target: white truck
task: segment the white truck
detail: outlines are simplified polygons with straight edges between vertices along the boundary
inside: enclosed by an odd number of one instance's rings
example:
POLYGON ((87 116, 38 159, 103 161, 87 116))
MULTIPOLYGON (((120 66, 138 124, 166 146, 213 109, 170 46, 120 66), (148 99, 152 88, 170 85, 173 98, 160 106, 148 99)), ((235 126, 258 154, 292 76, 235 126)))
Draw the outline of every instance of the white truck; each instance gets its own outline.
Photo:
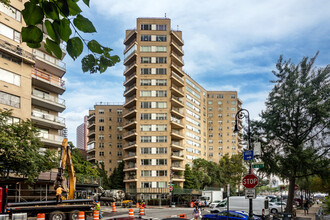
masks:
POLYGON ((209 204, 215 201, 222 201, 223 199, 223 190, 216 190, 218 191, 210 190, 203 190, 202 192, 202 196, 199 197, 199 200, 201 204, 201 206, 209 206, 209 204))

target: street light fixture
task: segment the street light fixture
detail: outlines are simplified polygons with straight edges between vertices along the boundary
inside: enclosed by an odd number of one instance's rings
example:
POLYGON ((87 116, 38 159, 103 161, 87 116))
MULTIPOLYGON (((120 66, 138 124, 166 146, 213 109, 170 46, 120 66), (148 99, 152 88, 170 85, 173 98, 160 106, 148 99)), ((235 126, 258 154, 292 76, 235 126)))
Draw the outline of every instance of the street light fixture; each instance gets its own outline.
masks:
MULTIPOLYGON (((241 109, 236 113, 235 120, 235 125, 234 132, 237 133, 239 132, 238 125, 238 119, 248 118, 248 129, 247 133, 248 137, 248 149, 251 150, 252 150, 251 142, 251 138, 250 123, 249 111, 245 109, 241 109)), ((253 214, 253 201, 250 197, 249 202, 249 215, 248 220, 252 220, 254 219, 253 214)), ((250 159, 249 166, 249 174, 252 174, 252 166, 251 161, 250 159)))

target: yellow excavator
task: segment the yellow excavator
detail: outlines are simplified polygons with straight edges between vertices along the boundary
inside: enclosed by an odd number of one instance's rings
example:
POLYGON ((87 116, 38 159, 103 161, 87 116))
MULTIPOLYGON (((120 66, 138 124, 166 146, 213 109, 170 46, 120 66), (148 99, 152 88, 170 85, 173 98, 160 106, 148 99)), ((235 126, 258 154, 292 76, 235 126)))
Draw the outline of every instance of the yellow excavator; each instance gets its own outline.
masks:
POLYGON ((61 150, 60 165, 58 169, 58 173, 54 184, 55 191, 60 186, 64 189, 63 191, 67 193, 66 197, 62 196, 63 201, 64 200, 70 200, 74 199, 75 188, 76 184, 76 180, 75 173, 72 161, 70 146, 68 146, 68 141, 65 137, 62 143, 61 150), (68 175, 69 179, 69 189, 67 186, 67 181, 64 175, 65 168, 67 168, 68 175))

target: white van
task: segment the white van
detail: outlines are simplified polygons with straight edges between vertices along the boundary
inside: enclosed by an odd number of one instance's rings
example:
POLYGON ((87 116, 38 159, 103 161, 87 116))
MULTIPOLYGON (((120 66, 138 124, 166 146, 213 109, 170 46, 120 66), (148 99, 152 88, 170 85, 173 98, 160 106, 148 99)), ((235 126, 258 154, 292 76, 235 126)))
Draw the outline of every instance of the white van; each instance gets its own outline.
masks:
MULTIPOLYGON (((253 199, 253 214, 257 216, 261 216, 264 219, 268 219, 270 218, 270 214, 268 197, 258 197, 255 199, 253 199)), ((229 210, 232 210, 249 212, 249 199, 247 199, 243 196, 233 196, 229 198, 229 210)), ((211 213, 216 213, 225 210, 227 210, 227 198, 224 200, 211 210, 211 213)))

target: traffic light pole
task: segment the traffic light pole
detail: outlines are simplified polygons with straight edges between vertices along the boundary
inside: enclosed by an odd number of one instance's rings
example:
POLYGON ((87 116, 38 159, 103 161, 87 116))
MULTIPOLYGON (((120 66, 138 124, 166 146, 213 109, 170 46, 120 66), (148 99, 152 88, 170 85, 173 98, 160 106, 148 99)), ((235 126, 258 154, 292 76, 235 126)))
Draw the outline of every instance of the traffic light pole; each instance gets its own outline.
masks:
MULTIPOLYGON (((248 129, 247 133, 248 139, 248 149, 251 150, 252 150, 251 141, 251 137, 250 122, 249 111, 245 109, 241 109, 236 113, 235 120, 235 127, 234 132, 238 132, 239 131, 238 126, 238 119, 248 118, 248 129), (247 113, 244 113, 245 112, 247 113)), ((248 220, 254 220, 253 213, 253 201, 251 197, 249 200, 249 215, 248 220)), ((249 174, 252 174, 252 160, 250 160, 249 163, 249 174)))

